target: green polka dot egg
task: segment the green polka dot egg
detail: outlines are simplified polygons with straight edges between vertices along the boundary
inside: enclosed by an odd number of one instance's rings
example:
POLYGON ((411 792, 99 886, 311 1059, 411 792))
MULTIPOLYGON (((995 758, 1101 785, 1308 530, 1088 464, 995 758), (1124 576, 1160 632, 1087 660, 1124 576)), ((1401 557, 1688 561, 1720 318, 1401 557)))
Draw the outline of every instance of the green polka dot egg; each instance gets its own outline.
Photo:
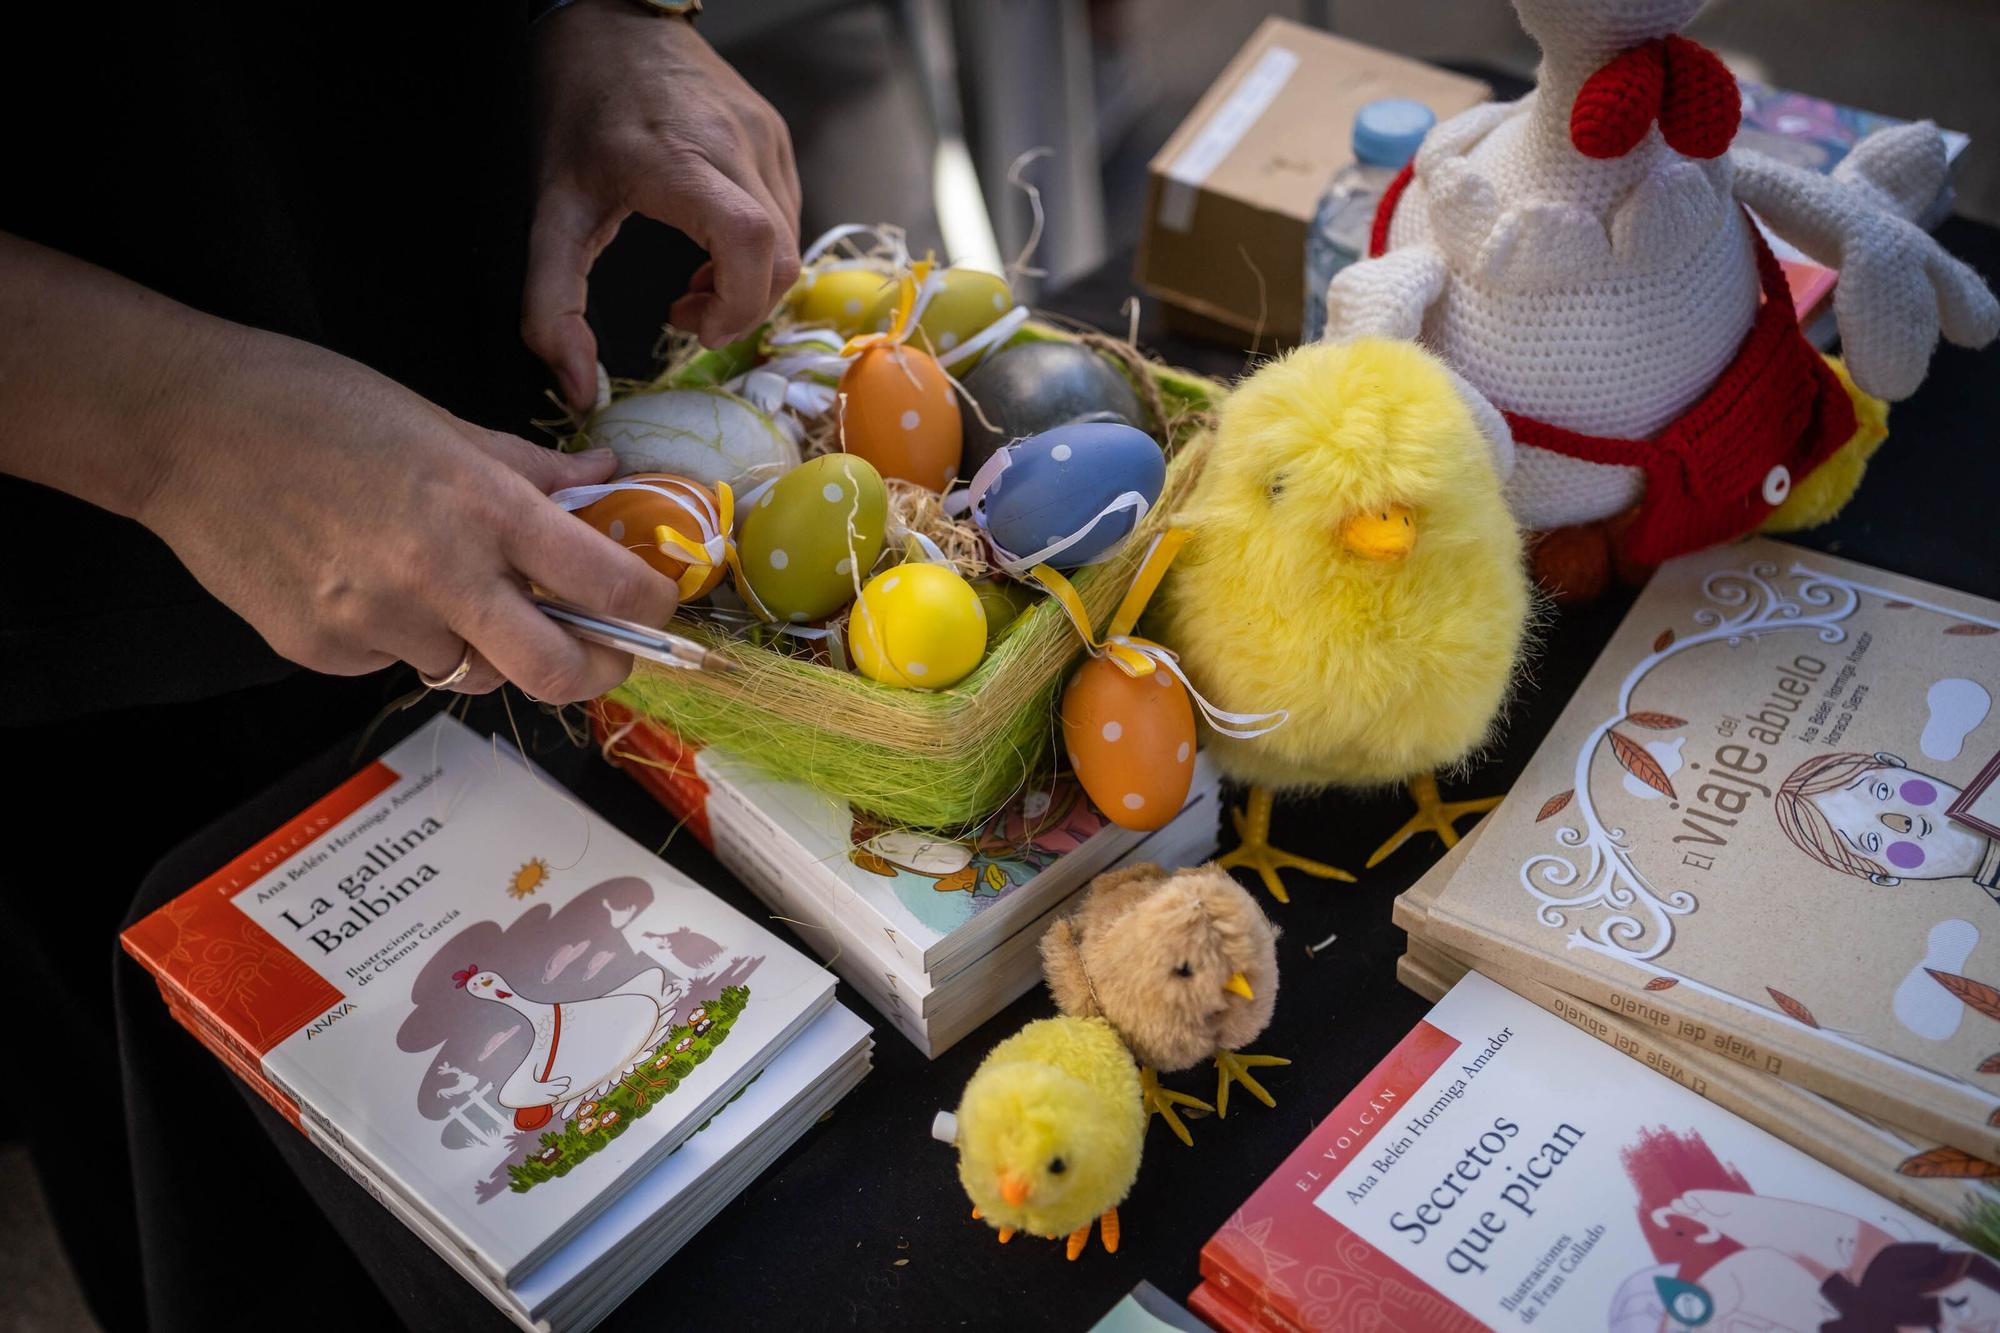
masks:
MULTIPOLYGON (((945 271, 942 288, 930 299, 907 341, 941 358, 986 328, 1016 304, 1006 279, 974 268, 952 268, 945 271)), ((893 321, 899 290, 893 283, 877 296, 864 321, 865 329, 887 333, 893 321)), ((963 376, 984 357, 976 356, 953 367, 954 373, 963 376)))
POLYGON ((882 552, 887 518, 887 495, 880 475, 870 463, 849 454, 828 454, 808 461, 783 475, 749 506, 739 527, 738 546, 744 580, 750 585, 744 601, 761 606, 777 619, 797 624, 826 619, 848 604, 882 552))

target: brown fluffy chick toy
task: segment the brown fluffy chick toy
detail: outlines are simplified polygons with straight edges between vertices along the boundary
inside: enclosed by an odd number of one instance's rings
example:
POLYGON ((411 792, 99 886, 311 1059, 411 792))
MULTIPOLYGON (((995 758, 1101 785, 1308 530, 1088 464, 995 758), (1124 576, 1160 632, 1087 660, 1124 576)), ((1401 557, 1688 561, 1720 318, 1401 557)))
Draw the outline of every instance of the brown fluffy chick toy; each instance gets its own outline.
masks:
POLYGON ((1367 862, 1371 867, 1416 831, 1431 829, 1452 846, 1456 819, 1497 803, 1440 801, 1433 772, 1458 765, 1484 744, 1509 692, 1524 645, 1531 602, 1523 545, 1502 491, 1515 454, 1505 418, 1416 343, 1366 338, 1303 346, 1264 366, 1228 393, 1201 470, 1172 520, 1193 535, 1156 596, 1148 634, 1178 653, 1189 680, 1221 710, 1284 709, 1285 723, 1251 740, 1212 734, 1206 749, 1225 776, 1250 787, 1247 809, 1236 816, 1242 844, 1218 864, 1253 868, 1282 903, 1281 868, 1351 881, 1349 873, 1275 849, 1268 842, 1273 795, 1408 782, 1419 812, 1367 862))
POLYGON ((1265 1030, 1272 1016, 1279 983, 1275 946, 1279 932, 1250 894, 1214 864, 1172 872, 1144 863, 1097 876, 1078 909, 1057 921, 1041 939, 1044 973, 1054 1001, 1066 1016, 1105 1019, 1120 1035, 1142 1067, 1142 1089, 1148 1110, 1160 1114, 1182 1142, 1192 1147, 1192 1137, 1174 1108, 1178 1104, 1226 1114, 1230 1082, 1236 1081, 1268 1107, 1276 1102, 1248 1071, 1252 1068, 1290 1064, 1288 1059, 1239 1052, 1265 1030), (1218 1072, 1216 1105, 1159 1086, 1156 1073, 1181 1071, 1213 1056, 1218 1072))

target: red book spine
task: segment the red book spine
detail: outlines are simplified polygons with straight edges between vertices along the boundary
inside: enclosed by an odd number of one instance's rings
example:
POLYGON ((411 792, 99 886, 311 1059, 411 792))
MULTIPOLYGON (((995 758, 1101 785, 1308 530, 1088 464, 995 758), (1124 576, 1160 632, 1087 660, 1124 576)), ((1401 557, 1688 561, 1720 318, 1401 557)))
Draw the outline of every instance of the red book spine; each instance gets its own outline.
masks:
POLYGON ((709 787, 697 770, 695 756, 700 748, 610 700, 600 700, 591 707, 592 726, 606 759, 624 770, 669 811, 675 814, 703 845, 713 853, 714 843, 707 810, 709 787))
POLYGON ((1262 1327, 1255 1318, 1229 1300, 1220 1289, 1205 1280, 1190 1295, 1187 1303, 1192 1312, 1221 1333, 1262 1333, 1262 1327))
POLYGON ((397 782, 400 775, 378 761, 351 777, 228 864, 126 930, 120 938, 124 949, 153 975, 170 1002, 179 1004, 215 1034, 211 1046, 225 1048, 233 1062, 261 1070, 262 1057, 286 1038, 342 1001, 342 992, 236 906, 235 897, 308 848, 349 815, 397 782))
POLYGON ((1427 1023, 1419 1023, 1323 1121, 1201 1250, 1201 1274, 1222 1296, 1272 1330, 1389 1333, 1479 1333, 1487 1326, 1318 1207, 1314 1200, 1345 1166, 1364 1157, 1378 1133, 1401 1120, 1405 1101, 1459 1049, 1457 1039, 1427 1023))

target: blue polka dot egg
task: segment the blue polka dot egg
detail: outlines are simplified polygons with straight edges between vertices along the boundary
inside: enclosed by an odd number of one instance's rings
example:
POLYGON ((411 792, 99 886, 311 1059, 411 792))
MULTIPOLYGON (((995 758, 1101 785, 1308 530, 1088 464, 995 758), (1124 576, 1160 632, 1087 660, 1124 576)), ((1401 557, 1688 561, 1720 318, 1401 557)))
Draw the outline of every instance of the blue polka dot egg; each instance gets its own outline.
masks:
POLYGON ((975 480, 975 509, 993 541, 1012 558, 1025 559, 1067 542, 1063 549, 1040 557, 1058 569, 1073 569, 1106 557, 1136 526, 1141 511, 1130 497, 1136 494, 1148 509, 1158 502, 1165 480, 1165 457, 1150 435, 1130 425, 1106 422, 1076 422, 1056 427, 1001 448, 987 468, 983 492, 975 480))
POLYGON ((740 525, 738 545, 743 577, 749 586, 743 600, 764 610, 777 620, 796 623, 824 620, 851 602, 882 551, 887 518, 887 495, 880 474, 866 461, 850 454, 829 454, 811 460, 786 473, 748 507, 740 525))

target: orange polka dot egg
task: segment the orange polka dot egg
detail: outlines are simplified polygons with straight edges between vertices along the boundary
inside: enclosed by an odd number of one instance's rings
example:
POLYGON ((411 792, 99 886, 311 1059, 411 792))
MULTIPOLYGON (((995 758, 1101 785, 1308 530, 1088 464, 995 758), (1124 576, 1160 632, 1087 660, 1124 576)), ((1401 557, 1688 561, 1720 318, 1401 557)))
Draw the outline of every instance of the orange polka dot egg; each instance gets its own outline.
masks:
MULTIPOLYGON (((702 515, 712 533, 719 516, 717 495, 707 487, 692 480, 666 473, 642 472, 620 479, 608 494, 574 511, 578 518, 637 555, 658 572, 679 583, 690 566, 685 553, 661 541, 657 530, 664 525, 702 546, 704 540, 702 515)), ((720 583, 728 566, 720 561, 708 565, 695 588, 684 594, 684 601, 704 597, 720 583)))
POLYGON ((932 356, 915 346, 880 343, 863 349, 845 370, 839 383, 841 437, 848 452, 870 462, 886 478, 901 478, 940 493, 957 477, 962 448, 960 408, 949 376, 932 356))
POLYGON ((1193 776, 1196 733, 1193 708, 1188 691, 1172 673, 1162 667, 1143 677, 1130 676, 1108 658, 1088 657, 1072 677, 1062 698, 1061 721, 1065 746, 1076 777, 1103 816, 1122 827, 1142 831, 1158 830, 1178 814, 1187 798, 1193 776))

